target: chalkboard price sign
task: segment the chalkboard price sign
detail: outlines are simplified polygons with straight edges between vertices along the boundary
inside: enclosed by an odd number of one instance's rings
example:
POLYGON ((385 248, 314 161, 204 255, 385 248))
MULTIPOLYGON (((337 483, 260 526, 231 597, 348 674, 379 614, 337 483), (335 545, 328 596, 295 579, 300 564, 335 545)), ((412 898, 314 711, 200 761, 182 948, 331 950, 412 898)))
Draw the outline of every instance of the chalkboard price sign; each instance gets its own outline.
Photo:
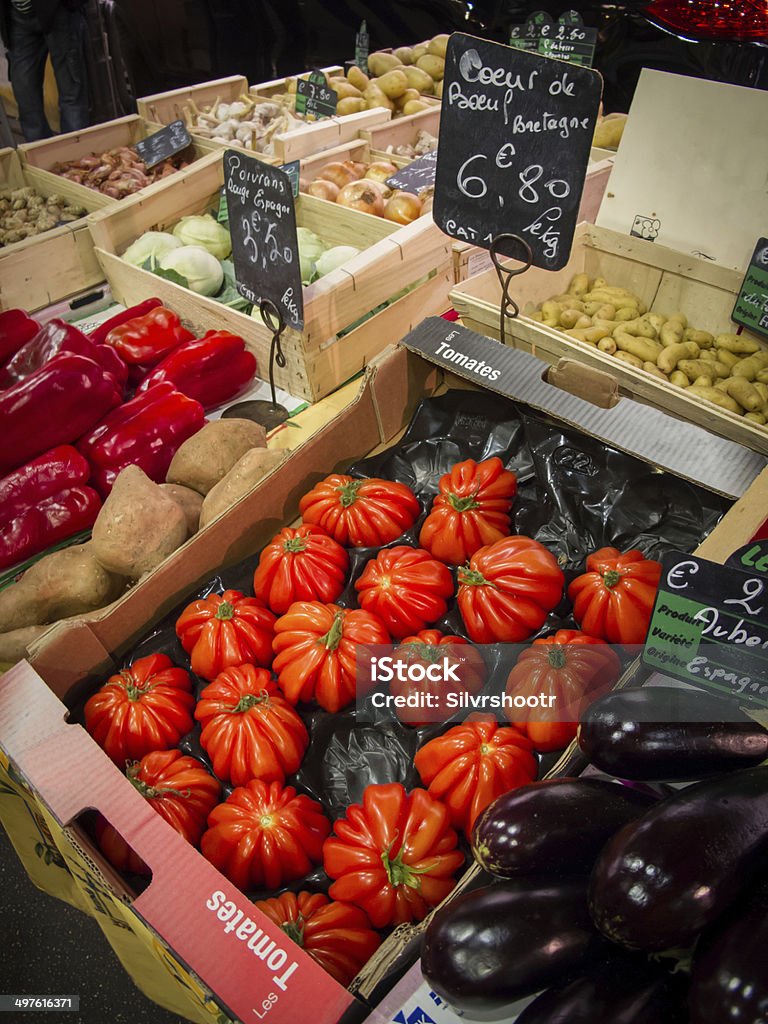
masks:
POLYGON ((768 336, 768 238, 762 237, 758 241, 751 259, 731 317, 733 321, 755 332, 768 336))
POLYGON ((510 46, 587 67, 592 67, 597 39, 597 29, 584 26, 582 16, 575 11, 565 12, 555 23, 547 12, 539 11, 530 15, 526 23, 512 28, 510 38, 510 46))
POLYGON ((434 150, 415 160, 387 179, 385 183, 392 188, 417 194, 427 188, 434 185, 437 162, 437 150, 434 150))
POLYGON ((256 305, 263 299, 270 299, 280 312, 286 324, 297 329, 303 328, 303 299, 294 202, 290 179, 284 171, 237 151, 227 150, 224 157, 225 183, 237 289, 243 297, 256 305))
POLYGON ((137 142, 134 147, 139 156, 144 162, 147 168, 151 168, 188 147, 191 143, 191 138, 183 120, 176 120, 144 139, 137 142))
POLYGON ((355 65, 367 73, 368 67, 368 61, 370 46, 370 39, 365 19, 361 24, 360 28, 356 35, 355 48, 355 65))
POLYGON ((723 566, 689 555, 672 552, 662 558, 662 575, 643 655, 643 662, 667 675, 682 679, 706 689, 735 696, 743 702, 768 707, 768 578, 764 568, 758 567, 759 552, 742 549, 739 567, 723 566))
POLYGON ((325 75, 319 71, 312 71, 307 79, 299 79, 297 84, 296 107, 296 112, 302 114, 313 115, 317 118, 335 116, 338 97, 336 92, 327 86, 325 75))
MULTIPOLYGON (((601 95, 602 79, 596 72, 456 32, 449 40, 446 57, 433 215, 438 226, 449 236, 489 249, 493 238, 502 233, 518 234, 531 246, 534 266, 558 271, 568 263, 601 95)), ((520 258, 520 245, 512 240, 497 247, 503 255, 520 258)))

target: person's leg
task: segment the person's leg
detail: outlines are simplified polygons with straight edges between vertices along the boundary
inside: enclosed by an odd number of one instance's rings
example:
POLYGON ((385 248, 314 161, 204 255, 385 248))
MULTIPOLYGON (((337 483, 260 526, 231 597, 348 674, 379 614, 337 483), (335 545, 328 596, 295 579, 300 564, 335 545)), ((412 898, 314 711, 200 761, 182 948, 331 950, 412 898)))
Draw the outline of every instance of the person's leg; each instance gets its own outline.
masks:
POLYGON ((18 105, 20 128, 26 141, 31 142, 50 137, 53 133, 48 123, 44 109, 43 92, 44 71, 47 54, 45 39, 36 17, 32 14, 21 14, 11 6, 10 19, 10 43, 8 53, 10 82, 18 105))
POLYGON ((59 93, 60 125, 62 133, 75 131, 87 127, 90 122, 88 99, 86 55, 85 51, 86 25, 84 14, 80 9, 72 11, 60 6, 53 23, 45 38, 50 54, 59 93))

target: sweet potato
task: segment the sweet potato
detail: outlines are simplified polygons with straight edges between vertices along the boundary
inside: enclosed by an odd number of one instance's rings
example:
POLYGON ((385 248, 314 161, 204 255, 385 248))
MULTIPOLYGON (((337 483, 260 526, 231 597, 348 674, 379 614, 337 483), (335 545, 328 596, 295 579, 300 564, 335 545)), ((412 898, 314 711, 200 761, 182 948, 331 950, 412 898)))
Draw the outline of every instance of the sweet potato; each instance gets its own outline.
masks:
POLYGON ((128 466, 119 473, 111 492, 98 515, 92 531, 93 554, 103 566, 112 571, 134 579, 154 568, 187 539, 187 519, 181 507, 137 466, 128 466))
POLYGON ((287 451, 255 448, 245 454, 229 472, 204 498, 199 524, 201 529, 219 515, 225 511, 256 486, 258 482, 281 462, 286 457, 287 451))
POLYGON ((205 496, 251 448, 266 448, 266 435, 263 426, 250 420, 235 418, 210 421, 199 431, 182 444, 175 454, 166 475, 166 482, 191 488, 205 496))
POLYGON ((187 526, 188 537, 194 535, 198 529, 203 497, 199 492, 183 485, 166 483, 160 485, 161 490, 173 499, 181 508, 185 515, 187 526))
POLYGON ((27 657, 28 647, 47 631, 49 625, 34 625, 17 628, 8 632, 0 633, 0 663, 12 664, 27 657))
POLYGON ((31 566, 18 581, 0 592, 0 621, 4 632, 14 631, 26 626, 36 626, 103 607, 116 598, 126 586, 125 578, 109 571, 96 559, 92 541, 53 552, 31 566))

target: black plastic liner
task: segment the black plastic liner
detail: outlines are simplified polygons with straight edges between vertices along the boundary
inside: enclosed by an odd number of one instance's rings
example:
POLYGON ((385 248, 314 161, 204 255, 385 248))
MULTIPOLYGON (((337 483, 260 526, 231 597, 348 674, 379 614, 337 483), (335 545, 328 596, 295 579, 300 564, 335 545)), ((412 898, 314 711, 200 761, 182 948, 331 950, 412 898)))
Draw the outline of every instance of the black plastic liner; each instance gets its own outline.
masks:
MULTIPOLYGON (((555 554, 568 582, 582 571, 587 554, 603 546, 640 549, 647 557, 658 558, 667 550, 692 551, 711 530, 733 502, 671 475, 539 413, 485 392, 455 391, 421 402, 402 440, 384 452, 356 464, 349 471, 352 476, 393 478, 413 488, 423 508, 416 526, 389 545, 418 544, 418 534, 441 478, 458 461, 498 456, 518 476, 518 490, 513 509, 513 532, 533 537, 555 554)), ((320 801, 332 822, 361 798, 366 785, 397 781, 410 788, 420 783, 412 761, 419 746, 470 712, 458 712, 453 721, 415 728, 401 724, 389 710, 375 710, 368 699, 363 706, 332 715, 316 707, 302 706, 298 709, 310 733, 310 745, 300 769, 287 783, 320 801)), ((189 658, 175 635, 175 622, 187 603, 211 593, 234 588, 252 596, 252 578, 259 556, 255 555, 211 580, 204 589, 188 598, 143 639, 125 659, 125 665, 151 653, 165 652, 175 664, 189 669, 189 658)), ((481 648, 489 672, 484 692, 503 692, 507 676, 521 645, 494 645, 481 648)), ((367 561, 380 549, 350 549, 351 573, 347 587, 337 603, 346 607, 356 607, 354 584, 367 561)), ((550 615, 537 636, 562 628, 576 628, 566 599, 550 615)), ((212 771, 209 758, 200 747, 198 726, 179 745, 212 771)), ((457 609, 451 605, 446 616, 434 626, 449 633, 467 636, 457 609)), ((327 888, 328 878, 321 869, 287 887, 293 890, 327 888)), ((558 758, 557 752, 540 758, 540 776, 558 758)), ((196 697, 208 683, 193 675, 196 697)), ((82 722, 82 704, 74 710, 74 719, 82 722)), ((262 898, 267 893, 249 893, 250 898, 262 898)), ((223 783, 225 795, 234 787, 223 783)))

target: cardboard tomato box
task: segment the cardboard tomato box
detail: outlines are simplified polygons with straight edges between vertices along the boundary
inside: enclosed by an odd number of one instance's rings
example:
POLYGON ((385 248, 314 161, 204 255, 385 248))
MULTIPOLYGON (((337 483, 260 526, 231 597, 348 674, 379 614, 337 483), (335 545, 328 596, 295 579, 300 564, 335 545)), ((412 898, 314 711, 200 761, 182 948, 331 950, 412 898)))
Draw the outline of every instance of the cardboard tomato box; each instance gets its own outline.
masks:
MULTIPOLYGON (((669 417, 626 400, 621 411, 600 409, 542 380, 543 363, 435 318, 403 341, 408 347, 390 348, 375 360, 359 389, 349 386, 338 400, 338 412, 255 489, 186 544, 99 619, 58 624, 41 640, 29 663, 22 663, 0 680, 0 749, 3 753, 0 816, 31 876, 39 886, 93 913, 126 968, 149 997, 193 1021, 264 1019, 281 1024, 304 1020, 308 1004, 317 1024, 364 1019, 380 1022, 392 1018, 375 1008, 400 973, 417 958, 420 927, 402 926, 394 931, 346 991, 253 909, 244 895, 157 816, 80 725, 67 723, 68 710, 103 680, 148 629, 215 572, 258 551, 282 525, 294 519, 301 494, 320 478, 391 442, 410 419, 420 399, 448 389, 487 389, 540 410, 651 463, 724 494, 739 498, 699 551, 715 559, 750 539, 765 518, 768 478, 762 457, 691 425, 678 426, 675 446, 668 443, 669 417), (137 896, 108 866, 81 825, 86 810, 100 810, 153 871, 150 885, 137 896)), ((473 881, 471 869, 460 882, 457 891, 473 881)))

